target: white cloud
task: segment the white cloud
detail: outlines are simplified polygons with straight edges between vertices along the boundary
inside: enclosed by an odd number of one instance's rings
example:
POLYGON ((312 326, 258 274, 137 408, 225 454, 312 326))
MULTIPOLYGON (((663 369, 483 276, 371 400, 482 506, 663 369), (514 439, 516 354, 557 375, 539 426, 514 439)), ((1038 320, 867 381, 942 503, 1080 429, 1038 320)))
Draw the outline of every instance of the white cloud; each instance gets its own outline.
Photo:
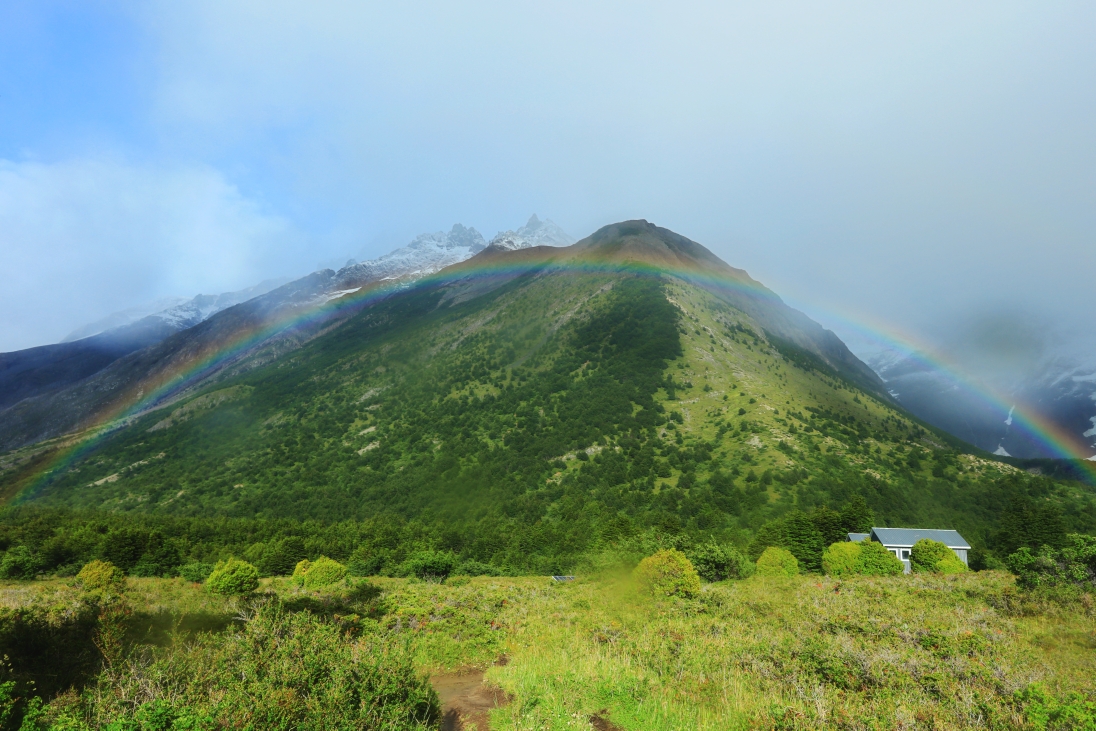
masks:
POLYGON ((0 161, 0 309, 5 315, 0 337, 0 351, 8 351, 57 341, 73 328, 124 307, 162 296, 220 292, 254 284, 264 275, 282 272, 281 255, 296 238, 292 225, 250 200, 215 170, 202 166, 140 166, 113 159, 80 159, 53 163, 0 161))

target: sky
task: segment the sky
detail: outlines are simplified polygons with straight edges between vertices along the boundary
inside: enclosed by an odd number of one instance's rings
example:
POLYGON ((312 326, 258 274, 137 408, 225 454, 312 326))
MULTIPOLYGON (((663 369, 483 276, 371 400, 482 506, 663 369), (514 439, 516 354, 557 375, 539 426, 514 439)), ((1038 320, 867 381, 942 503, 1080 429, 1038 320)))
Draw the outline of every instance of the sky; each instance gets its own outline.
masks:
POLYGON ((641 217, 697 240, 842 335, 867 322, 928 342, 963 340, 973 327, 1007 332, 1014 321, 1048 341, 1083 350, 1095 340, 1096 282, 1096 5, 1089 3, 595 2, 211 2, 0 1, 0 352, 56 342, 81 324, 152 299, 236 290, 268 278, 303 275, 332 260, 378 256, 422 233, 464 223, 486 235, 519 226, 535 211, 579 238, 613 221, 641 217))

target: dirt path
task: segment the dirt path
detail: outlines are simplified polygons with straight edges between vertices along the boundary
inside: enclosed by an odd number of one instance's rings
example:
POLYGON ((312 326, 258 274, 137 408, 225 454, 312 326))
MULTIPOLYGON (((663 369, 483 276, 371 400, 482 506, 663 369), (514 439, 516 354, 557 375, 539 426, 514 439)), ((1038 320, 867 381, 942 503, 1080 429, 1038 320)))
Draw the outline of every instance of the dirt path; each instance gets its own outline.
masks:
MULTIPOLYGON (((438 694, 443 712, 441 731, 490 731, 489 714, 492 709, 508 704, 511 699, 499 688, 484 683, 484 671, 474 668, 465 668, 454 673, 431 676, 431 683, 438 694)), ((604 709, 589 717, 590 726, 597 731, 624 731, 608 719, 608 711, 604 709)), ((505 665, 508 659, 504 656, 497 661, 495 665, 505 665)))
MULTIPOLYGON (((509 699, 502 689, 483 683, 484 671, 471 668, 454 673, 432 676, 431 682, 439 697, 443 711, 442 731, 489 731, 489 722, 488 717, 490 710, 508 703, 509 699)), ((500 658, 499 664, 505 664, 505 658, 500 658)))

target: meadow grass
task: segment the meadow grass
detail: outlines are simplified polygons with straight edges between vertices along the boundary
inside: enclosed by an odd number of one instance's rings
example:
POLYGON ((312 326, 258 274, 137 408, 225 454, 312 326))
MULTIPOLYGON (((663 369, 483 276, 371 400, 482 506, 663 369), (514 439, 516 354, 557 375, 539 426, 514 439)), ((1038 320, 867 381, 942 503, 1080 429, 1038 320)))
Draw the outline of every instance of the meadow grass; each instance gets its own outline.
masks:
POLYGON ((503 729, 586 729, 595 713, 626 729, 810 728, 1018 728, 1027 723, 1013 696, 1037 681, 1059 697, 1075 691, 1091 696, 1094 686, 1096 627, 1092 613, 1019 602, 1007 574, 987 573, 951 577, 860 578, 846 582, 811 576, 784 579, 753 578, 747 581, 709 585, 695 601, 652 602, 640 597, 624 578, 574 582, 543 595, 536 605, 514 606, 503 617, 510 625, 508 649, 512 662, 487 674, 516 700, 494 714, 494 724, 503 729))
MULTIPOLYGON (((1092 601, 1067 606, 1038 601, 1016 590, 1010 574, 983 572, 948 577, 923 575, 835 580, 826 577, 762 578, 706 585, 696 598, 659 601, 643 595, 623 572, 557 583, 545 577, 463 579, 442 584, 400 579, 373 579, 364 587, 308 592, 284 579, 265 580, 260 590, 291 613, 305 611, 334 627, 326 636, 359 648, 370 636, 405 647, 419 676, 479 667, 512 701, 491 714, 492 729, 590 729, 593 716, 625 729, 835 728, 887 729, 1043 728, 1021 698, 1035 684, 1056 699, 1079 693, 1091 702, 1096 685, 1096 615, 1092 601)), ((129 635, 133 671, 100 674, 93 696, 107 699, 114 690, 137 688, 145 668, 166 667, 195 643, 220 658, 216 637, 237 634, 253 600, 224 599, 182 580, 130 579, 126 599, 133 611, 129 635)), ((0 584, 0 606, 8 612, 45 605, 55 612, 82 599, 68 580, 0 584)))

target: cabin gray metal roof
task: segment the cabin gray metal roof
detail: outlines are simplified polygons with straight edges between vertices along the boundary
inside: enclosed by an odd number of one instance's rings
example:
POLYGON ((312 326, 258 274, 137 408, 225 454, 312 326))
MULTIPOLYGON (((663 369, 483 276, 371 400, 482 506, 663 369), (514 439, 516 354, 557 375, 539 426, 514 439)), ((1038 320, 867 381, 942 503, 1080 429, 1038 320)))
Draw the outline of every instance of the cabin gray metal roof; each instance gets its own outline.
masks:
POLYGON ((870 533, 855 533, 851 532, 847 534, 849 542, 861 542, 870 538, 870 533))
POLYGON ((969 544, 956 530, 922 529, 887 528, 872 528, 871 537, 886 546, 905 547, 911 547, 920 539, 930 539, 943 543, 953 549, 971 549, 969 544))

